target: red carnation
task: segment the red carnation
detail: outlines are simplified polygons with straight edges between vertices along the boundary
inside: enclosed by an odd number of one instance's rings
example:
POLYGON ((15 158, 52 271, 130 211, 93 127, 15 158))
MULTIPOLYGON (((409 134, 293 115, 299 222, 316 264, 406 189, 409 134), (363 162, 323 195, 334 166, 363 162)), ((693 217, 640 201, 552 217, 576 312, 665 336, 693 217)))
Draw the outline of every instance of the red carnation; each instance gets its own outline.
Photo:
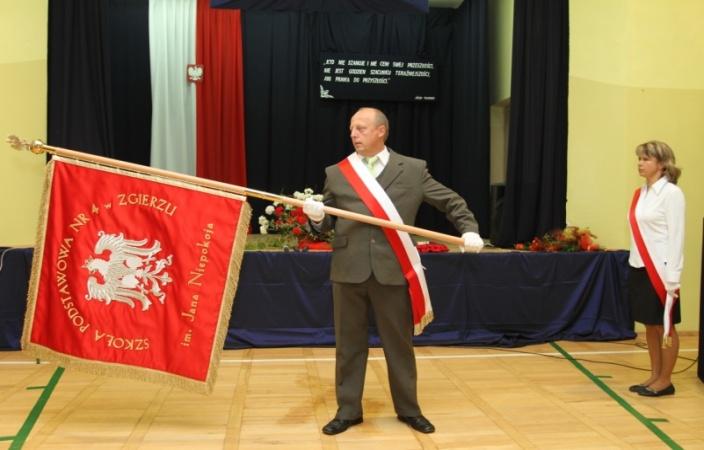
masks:
POLYGON ((580 249, 584 251, 588 251, 589 249, 593 244, 591 237, 588 233, 585 233, 580 236, 579 241, 579 245, 580 249))
POLYGON ((539 238, 535 237, 531 242, 528 248, 532 251, 540 251, 544 249, 543 244, 539 238))

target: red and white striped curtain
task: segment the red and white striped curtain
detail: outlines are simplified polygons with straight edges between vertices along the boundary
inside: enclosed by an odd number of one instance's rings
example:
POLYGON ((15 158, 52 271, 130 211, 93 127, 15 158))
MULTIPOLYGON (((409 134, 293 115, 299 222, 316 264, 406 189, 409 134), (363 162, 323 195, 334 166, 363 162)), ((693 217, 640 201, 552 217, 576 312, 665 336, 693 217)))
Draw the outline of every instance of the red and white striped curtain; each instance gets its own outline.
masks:
POLYGON ((244 94, 242 76, 242 48, 239 10, 211 9, 208 0, 149 0, 149 30, 152 106, 151 162, 152 166, 240 185, 246 185, 246 169, 244 133, 244 94), (203 79, 198 83, 188 81, 187 67, 190 63, 203 66, 203 79))

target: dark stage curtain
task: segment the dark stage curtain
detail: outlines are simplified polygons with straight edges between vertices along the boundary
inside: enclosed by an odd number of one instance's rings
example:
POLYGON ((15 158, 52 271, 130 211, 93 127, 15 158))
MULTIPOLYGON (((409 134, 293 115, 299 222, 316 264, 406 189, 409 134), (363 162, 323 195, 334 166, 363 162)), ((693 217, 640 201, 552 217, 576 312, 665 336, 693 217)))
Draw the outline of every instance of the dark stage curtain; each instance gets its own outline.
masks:
POLYGON ((565 227, 567 164, 567 124, 569 16, 567 0, 515 0, 514 21, 510 121, 506 187, 501 222, 496 244, 500 246, 512 246, 515 242, 527 241, 552 229, 565 227))
POLYGON ((248 10, 287 11, 296 10, 305 11, 350 12, 370 12, 383 13, 406 12, 427 13, 429 6, 428 0, 305 0, 210 0, 211 6, 215 8, 228 8, 248 10))
POLYGON ((145 165, 150 164, 152 106, 151 101, 151 75, 150 71, 148 1, 140 0, 109 0, 108 16, 111 70, 111 84, 114 140, 114 158, 145 165))
POLYGON ((148 3, 141 0, 50 0, 49 5, 48 61, 48 144, 55 145, 143 164, 149 164, 151 117, 151 96, 149 64, 148 17, 148 3))
MULTIPOLYGON (((362 106, 374 106, 384 110, 390 121, 389 147, 403 154, 427 160, 433 177, 462 194, 476 215, 483 233, 488 233, 489 186, 488 173, 488 110, 485 19, 486 0, 468 0, 458 9, 431 9, 429 15, 360 13, 356 14, 248 11, 243 11, 243 30, 247 159, 249 186, 287 195, 308 186, 321 192, 324 179, 324 166, 336 163, 353 151, 348 135, 349 119, 356 109, 362 106), (438 99, 434 103, 333 101, 319 98, 319 56, 320 52, 415 56, 428 57, 436 62, 440 78, 438 99)), ((425 206, 418 216, 417 225, 442 231, 455 232, 441 214, 425 206)))
POLYGON ((111 106, 109 91, 109 62, 105 57, 108 45, 105 40, 107 2, 103 0, 87 2, 80 0, 54 0, 49 2, 48 63, 48 144, 111 156, 113 145, 111 106))

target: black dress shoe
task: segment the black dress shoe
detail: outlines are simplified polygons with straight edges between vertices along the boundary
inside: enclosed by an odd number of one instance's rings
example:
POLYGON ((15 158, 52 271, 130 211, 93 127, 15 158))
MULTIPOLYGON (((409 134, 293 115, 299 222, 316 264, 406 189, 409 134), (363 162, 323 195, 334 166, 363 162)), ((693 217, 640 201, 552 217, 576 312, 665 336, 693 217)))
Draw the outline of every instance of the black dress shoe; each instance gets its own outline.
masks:
POLYGON ((335 418, 332 420, 322 428, 323 433, 330 435, 335 435, 343 432, 347 430, 351 426, 360 424, 363 422, 363 418, 362 417, 350 420, 335 418))
POLYGON ((675 389, 674 385, 670 384, 670 385, 658 391, 651 389, 649 386, 637 393, 642 396, 653 397, 657 397, 661 396, 672 395, 675 393, 675 389))
POLYGON ((403 422, 407 424, 415 430, 424 433, 433 433, 436 429, 428 419, 421 415, 412 417, 410 416, 403 416, 399 415, 398 418, 401 422, 403 422))
POLYGON ((647 386, 642 384, 635 384, 637 385, 632 385, 627 389, 631 392, 639 393, 641 391, 647 388, 647 386))

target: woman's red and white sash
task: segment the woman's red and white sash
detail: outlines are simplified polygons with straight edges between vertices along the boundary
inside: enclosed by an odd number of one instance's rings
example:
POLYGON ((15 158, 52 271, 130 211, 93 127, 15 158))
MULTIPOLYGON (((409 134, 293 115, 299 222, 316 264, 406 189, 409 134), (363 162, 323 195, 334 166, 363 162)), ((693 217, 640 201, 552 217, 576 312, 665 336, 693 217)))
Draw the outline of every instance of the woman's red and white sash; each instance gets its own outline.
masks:
MULTIPOLYGON (((419 335, 427 324, 433 320, 433 313, 428 290, 419 254, 407 232, 386 228, 382 228, 399 262, 408 286, 411 303, 415 335, 419 335)), ((349 157, 337 164, 343 175, 370 211, 376 217, 398 223, 403 223, 400 215, 395 206, 381 186, 364 165, 357 154, 353 153, 349 157)))
POLYGON ((667 292, 662 274, 660 273, 659 268, 653 261, 639 227, 636 217, 636 208, 642 188, 638 188, 634 193, 629 212, 629 221, 634 240, 640 256, 644 264, 649 279, 661 302, 664 307, 664 315, 663 319, 664 333, 665 338, 671 335, 672 315, 672 307, 676 299, 667 292))

